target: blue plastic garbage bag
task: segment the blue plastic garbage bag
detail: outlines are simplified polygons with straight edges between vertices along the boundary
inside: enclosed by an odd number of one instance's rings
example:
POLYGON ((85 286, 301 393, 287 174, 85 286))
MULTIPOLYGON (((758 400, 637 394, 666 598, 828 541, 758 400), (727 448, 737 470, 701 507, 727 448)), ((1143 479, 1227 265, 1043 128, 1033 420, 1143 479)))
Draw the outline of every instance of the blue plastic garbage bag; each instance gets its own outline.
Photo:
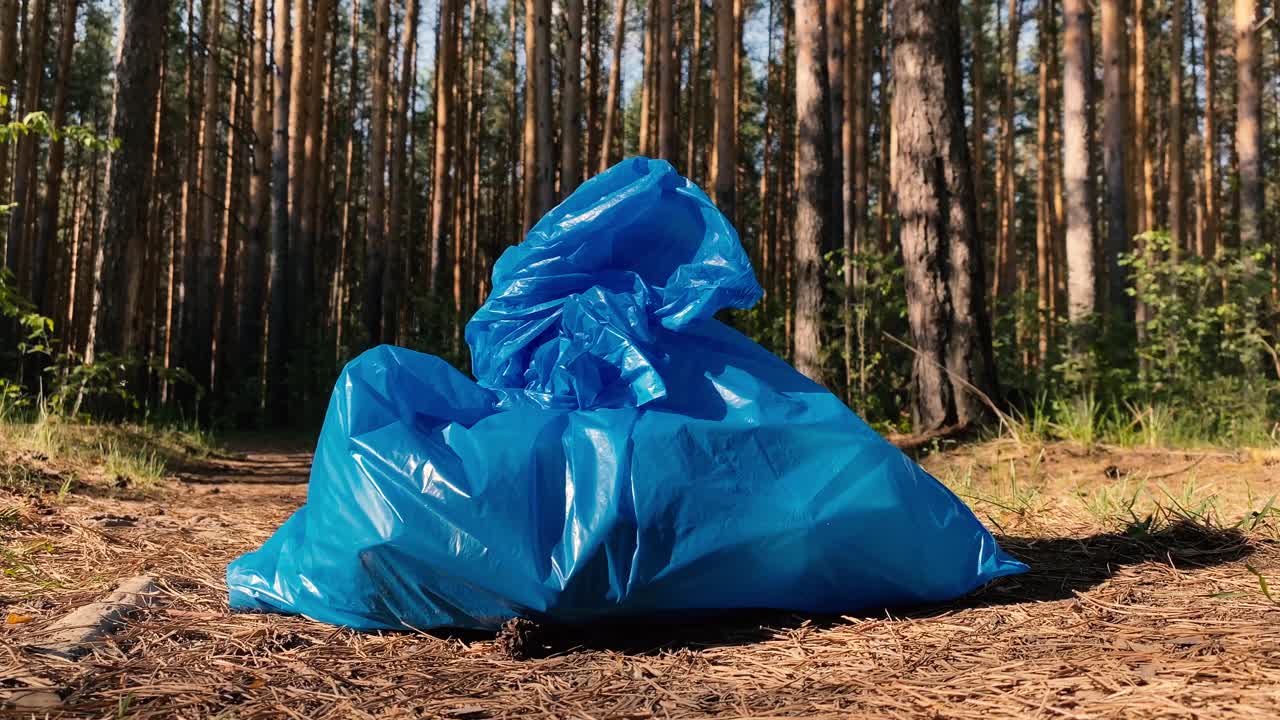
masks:
POLYGON ((832 613, 947 600, 1026 567, 1006 555, 966 505, 818 385, 713 316, 720 308, 750 308, 762 294, 736 232, 703 192, 662 161, 634 158, 587 182, 535 226, 523 244, 508 249, 494 267, 492 295, 466 326, 477 383, 435 357, 388 345, 374 348, 347 364, 336 384, 315 454, 307 501, 261 548, 234 561, 226 571, 232 608, 294 613, 355 628, 495 628, 514 616, 569 623, 680 612, 756 607, 832 613))

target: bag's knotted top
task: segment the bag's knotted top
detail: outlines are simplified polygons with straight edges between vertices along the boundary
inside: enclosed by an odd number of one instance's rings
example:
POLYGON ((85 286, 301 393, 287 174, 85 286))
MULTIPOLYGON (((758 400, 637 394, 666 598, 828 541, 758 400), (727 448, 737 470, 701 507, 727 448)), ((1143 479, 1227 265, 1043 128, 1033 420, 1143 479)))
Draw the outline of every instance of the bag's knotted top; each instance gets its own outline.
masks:
POLYGON ((667 396, 655 337, 662 332, 678 332, 726 307, 750 308, 763 294, 732 224, 697 186, 682 177, 665 161, 635 157, 592 179, 535 225, 523 243, 506 250, 493 269, 493 292, 465 327, 474 373, 480 384, 495 389, 522 390, 529 398, 549 406, 578 407, 638 406, 667 396))

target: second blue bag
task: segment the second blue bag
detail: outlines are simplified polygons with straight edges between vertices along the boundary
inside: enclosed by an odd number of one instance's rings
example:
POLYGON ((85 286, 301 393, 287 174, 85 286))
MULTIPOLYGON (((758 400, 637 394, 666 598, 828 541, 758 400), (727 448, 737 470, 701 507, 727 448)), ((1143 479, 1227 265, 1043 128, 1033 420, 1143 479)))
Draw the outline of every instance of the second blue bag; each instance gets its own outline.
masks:
POLYGON ((722 308, 750 308, 762 295, 737 234, 704 193, 663 162, 634 157, 586 183, 535 226, 524 243, 508 249, 494 266, 492 295, 466 326, 476 382, 435 357, 388 345, 372 349, 348 364, 337 381, 316 450, 306 503, 260 549, 233 561, 226 574, 233 608, 293 613, 357 628, 495 628, 514 616, 567 623, 668 613, 753 608, 838 612, 949 600, 1001 576, 1023 571, 956 496, 877 434, 826 390, 712 316, 722 308))

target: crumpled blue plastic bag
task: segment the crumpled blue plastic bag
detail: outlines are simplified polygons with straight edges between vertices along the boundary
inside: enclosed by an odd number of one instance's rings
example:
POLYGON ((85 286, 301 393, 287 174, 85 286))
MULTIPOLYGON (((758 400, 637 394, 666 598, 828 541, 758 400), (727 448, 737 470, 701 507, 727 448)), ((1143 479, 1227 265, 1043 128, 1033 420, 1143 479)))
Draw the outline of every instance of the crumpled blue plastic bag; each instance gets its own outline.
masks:
POLYGON ((762 294, 735 230, 702 191, 664 162, 634 157, 586 183, 536 225, 523 244, 507 249, 494 268, 492 294, 466 327, 477 383, 435 357, 391 346, 374 347, 348 364, 336 384, 315 454, 307 501, 261 548, 234 561, 226 572, 232 608, 291 612, 355 628, 495 628, 514 616, 568 623, 669 613, 753 607, 832 613, 947 600, 1026 567, 1007 556, 964 504, 828 392, 712 315, 721 308, 750 308, 762 294))

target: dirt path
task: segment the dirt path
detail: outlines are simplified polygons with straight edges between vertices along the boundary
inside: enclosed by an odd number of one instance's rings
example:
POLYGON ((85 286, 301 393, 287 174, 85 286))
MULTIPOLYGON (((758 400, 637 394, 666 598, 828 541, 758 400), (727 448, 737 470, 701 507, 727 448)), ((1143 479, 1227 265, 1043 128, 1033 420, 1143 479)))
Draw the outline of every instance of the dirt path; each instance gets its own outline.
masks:
MULTIPOLYGON (((1277 717, 1280 711, 1280 608, 1261 593, 1255 570, 1280 586, 1280 554, 1268 510, 1238 531, 1203 507, 1204 482, 1216 487, 1214 512, 1227 517, 1280 490, 1280 467, 1247 457, 1080 452, 1058 446, 1034 452, 995 446, 934 457, 928 464, 998 528, 1005 547, 1034 567, 1030 575, 1002 581, 954 605, 903 613, 875 612, 833 619, 770 613, 693 626, 620 629, 525 637, 539 659, 513 660, 490 635, 360 634, 298 618, 227 613, 223 572, 228 561, 257 545, 305 500, 306 453, 252 451, 182 469, 160 487, 146 493, 107 491, 26 500, 15 527, 3 530, 0 606, 8 621, 0 630, 0 692, 44 682, 62 701, 54 716, 160 718, 561 717, 628 718, 729 716, 816 717, 1277 717), (27 650, 59 617, 108 593, 121 579, 146 574, 156 578, 153 603, 78 663, 33 655, 27 650), (1169 476, 1163 490, 1174 501, 1148 525, 1116 523, 1106 508, 1121 512, 1129 487, 1192 464, 1199 486, 1169 476)), ((0 715, 26 717, 32 714, 11 708, 0 715)))

